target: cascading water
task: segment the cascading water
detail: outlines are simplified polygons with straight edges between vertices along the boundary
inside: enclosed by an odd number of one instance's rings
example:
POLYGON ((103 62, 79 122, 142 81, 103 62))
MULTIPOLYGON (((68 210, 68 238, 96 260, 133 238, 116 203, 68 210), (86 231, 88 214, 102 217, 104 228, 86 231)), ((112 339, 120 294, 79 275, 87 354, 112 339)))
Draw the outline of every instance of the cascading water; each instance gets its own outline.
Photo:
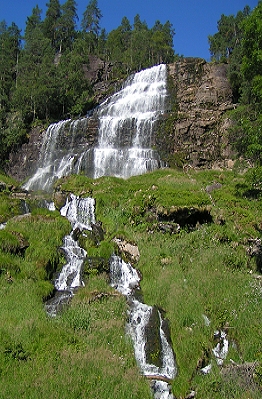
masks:
POLYGON ((166 84, 166 66, 162 64, 137 73, 128 79, 122 89, 99 106, 96 112, 99 121, 98 144, 92 147, 86 140, 79 141, 79 131, 83 132, 82 137, 86 137, 84 133, 88 130, 89 118, 83 118, 75 121, 69 120, 59 122, 49 126, 43 139, 37 170, 23 187, 28 190, 49 190, 56 179, 66 175, 83 173, 90 177, 97 178, 104 175, 116 176, 126 178, 133 175, 139 175, 163 166, 158 154, 152 147, 154 146, 154 132, 159 115, 165 111, 167 95, 166 84))
MULTIPOLYGON (((88 125, 88 118, 83 118, 77 121, 69 120, 50 125, 45 135, 40 152, 39 167, 35 173, 23 187, 28 190, 49 190, 56 179, 69 174, 82 172, 90 177, 97 178, 105 175, 109 175, 126 178, 133 175, 139 175, 163 166, 157 152, 153 150, 156 122, 161 113, 165 112, 167 95, 166 84, 166 65, 159 65, 138 73, 129 78, 121 90, 98 107, 97 116, 99 121, 98 144, 92 146, 86 142, 76 140, 79 129, 84 132, 88 125)), ((135 294, 139 288, 140 277, 138 273, 130 264, 126 263, 119 257, 111 256, 111 284, 119 291, 128 298, 130 308, 127 329, 133 340, 136 358, 143 374, 152 380, 152 385, 155 399, 174 399, 169 383, 175 376, 177 372, 173 350, 166 333, 165 321, 157 308, 144 304, 137 299, 135 294), (158 348, 155 360, 150 352, 149 331, 151 327, 152 319, 156 320, 155 334, 158 342, 158 348)), ((69 219, 72 225, 72 233, 64 238, 63 250, 65 254, 67 262, 55 282, 56 296, 46 303, 46 310, 51 316, 55 316, 64 303, 68 303, 76 288, 82 286, 81 269, 87 252, 79 246, 76 238, 81 230, 90 230, 95 222, 94 211, 94 200, 90 198, 79 198, 71 195, 66 204, 61 210, 61 214, 69 219)))
POLYGON ((159 65, 140 72, 136 74, 127 81, 122 90, 118 92, 114 95, 100 107, 98 112, 100 123, 98 146, 94 149, 94 176, 95 178, 105 175, 112 175, 125 178, 134 175, 138 175, 157 168, 161 165, 160 158, 156 151, 152 150, 155 123, 160 114, 165 111, 167 91, 166 90, 166 65, 159 65))
POLYGON ((60 211, 61 215, 67 217, 72 226, 72 231, 70 235, 65 236, 62 250, 64 251, 67 263, 63 267, 58 277, 55 281, 56 295, 46 303, 46 309, 49 315, 55 316, 65 302, 66 304, 73 295, 74 289, 84 285, 84 284, 81 278, 81 272, 83 263, 86 257, 86 251, 80 247, 75 237, 77 233, 86 230, 92 230, 92 226, 95 222, 95 211, 94 213, 95 202, 93 198, 79 198, 72 194, 71 194, 65 205, 60 211))
POLYGON ((156 308, 145 304, 136 299, 135 292, 139 287, 140 278, 138 273, 129 263, 125 263, 119 256, 111 256, 110 267, 111 285, 128 298, 128 302, 130 307, 129 314, 129 319, 127 329, 134 343, 135 356, 143 374, 148 377, 153 381, 152 387, 154 392, 155 399, 174 399, 168 382, 174 378, 177 372, 175 360, 173 351, 165 333, 164 322, 160 313, 156 308), (156 324, 159 324, 159 329, 156 325, 156 334, 159 345, 159 350, 157 350, 157 361, 153 359, 151 355, 147 350, 149 338, 148 331, 153 329, 149 324, 153 314, 156 319, 156 324))
POLYGON ((83 143, 80 144, 77 139, 79 131, 84 132, 87 128, 88 122, 88 118, 83 118, 75 121, 69 120, 62 121, 50 125, 47 130, 43 138, 42 145, 40 151, 38 163, 38 168, 35 173, 23 186, 27 190, 49 190, 57 179, 70 174, 77 174, 80 172, 83 155, 88 159, 89 152, 88 145, 83 143))

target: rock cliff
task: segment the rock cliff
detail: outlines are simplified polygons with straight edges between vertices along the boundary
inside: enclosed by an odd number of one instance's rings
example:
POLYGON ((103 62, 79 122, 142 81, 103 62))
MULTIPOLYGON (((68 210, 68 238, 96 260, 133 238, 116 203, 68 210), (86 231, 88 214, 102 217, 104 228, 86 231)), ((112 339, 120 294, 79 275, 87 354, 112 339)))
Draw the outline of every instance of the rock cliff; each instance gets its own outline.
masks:
POLYGON ((225 112, 233 108, 232 97, 232 91, 227 76, 227 71, 228 65, 208 63, 205 60, 196 58, 187 58, 168 66, 169 71, 171 103, 170 115, 165 115, 159 129, 157 144, 168 152, 168 159, 170 163, 181 165, 187 165, 195 167, 203 167, 207 168, 220 166, 231 167, 233 153, 229 142, 227 133, 231 123, 230 119, 226 116, 225 112))

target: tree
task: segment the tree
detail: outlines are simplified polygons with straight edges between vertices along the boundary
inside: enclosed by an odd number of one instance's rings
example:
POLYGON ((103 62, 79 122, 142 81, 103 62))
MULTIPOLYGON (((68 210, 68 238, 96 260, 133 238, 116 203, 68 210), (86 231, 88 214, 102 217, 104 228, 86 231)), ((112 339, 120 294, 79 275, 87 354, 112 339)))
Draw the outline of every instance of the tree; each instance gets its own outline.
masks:
POLYGON ((235 142, 235 146, 240 154, 250 158, 259 165, 262 165, 262 74, 262 2, 260 1, 255 9, 248 15, 244 18, 241 26, 242 30, 241 55, 237 71, 238 73, 240 98, 241 106, 233 112, 232 118, 236 121, 232 131, 232 136, 235 142))
POLYGON ((59 82, 57 101, 59 105, 61 115, 68 117, 77 116, 85 114, 92 106, 92 92, 89 80, 85 78, 83 66, 84 62, 83 54, 79 52, 79 48, 74 46, 73 50, 62 57, 57 69, 57 73, 56 77, 59 82))
MULTIPOLYGON (((43 28, 43 24, 41 20, 41 11, 37 5, 32 11, 32 15, 27 19, 24 38, 25 42, 24 48, 21 54, 17 88, 12 97, 12 103, 13 109, 20 110, 25 121, 29 123, 37 118, 41 119, 41 117, 45 118, 46 113, 39 93, 44 93, 44 90, 39 88, 42 86, 41 80, 45 79, 45 75, 48 75, 54 66, 54 51, 51 45, 51 40, 44 35, 43 28)), ((49 77, 48 79, 47 88, 49 85, 49 77)))
POLYGON ((59 1, 60 0, 51 0, 46 4, 47 6, 46 17, 43 23, 43 30, 45 37, 47 37, 51 42, 52 47, 56 50, 54 51, 59 51, 61 44, 62 38, 62 34, 60 22, 61 14, 61 7, 59 1))
POLYGON ((12 95, 15 90, 17 84, 18 66, 19 55, 21 50, 21 39, 20 30, 14 22, 8 27, 5 21, 0 22, 0 163, 2 167, 10 151, 16 144, 22 142, 19 140, 23 137, 25 132, 23 128, 23 124, 21 118, 16 118, 11 114, 12 102, 12 95))
POLYGON ((38 28, 41 24, 41 16, 42 10, 36 4, 36 8, 35 6, 32 11, 32 15, 28 17, 27 18, 25 32, 25 39, 28 40, 33 34, 36 28, 38 28))
POLYGON ((243 59, 241 69, 245 82, 249 84, 250 90, 250 94, 249 101, 256 103, 262 104, 262 2, 259 2, 258 6, 254 9, 252 13, 243 23, 244 36, 243 43, 243 47, 242 51, 243 59))
POLYGON ((10 99, 11 89, 15 86, 17 81, 18 65, 18 59, 21 48, 21 39, 20 30, 14 22, 8 27, 5 21, 0 22, 0 118, 4 118, 5 114, 10 108, 10 99))
POLYGON ((60 19, 61 37, 61 48, 63 44, 63 48, 71 50, 72 48, 73 41, 75 40, 76 36, 76 24, 78 20, 76 5, 76 4, 75 0, 68 0, 61 6, 62 14, 60 19))
POLYGON ((208 36, 208 41, 209 41, 211 57, 217 60, 225 60, 229 58, 233 52, 234 49, 240 46, 242 37, 242 21, 248 16, 250 12, 250 7, 246 6, 243 11, 239 11, 236 16, 232 15, 227 16, 223 14, 218 22, 217 26, 218 32, 213 35, 208 36))
POLYGON ((142 22, 139 14, 136 14, 134 18, 134 22, 133 27, 134 27, 134 31, 140 31, 147 30, 148 28, 147 23, 144 21, 142 22))
POLYGON ((152 55, 152 61, 157 64, 162 63, 168 63, 173 61, 174 57, 173 42, 174 30, 171 23, 168 21, 163 25, 158 19, 154 25, 152 29, 151 49, 152 55))
POLYGON ((90 0, 90 1, 84 13, 83 14, 83 18, 81 24, 82 30, 86 32, 90 32, 94 34, 97 38, 99 34, 100 30, 100 20, 102 16, 102 14, 99 8, 98 9, 98 4, 97 0, 90 0))

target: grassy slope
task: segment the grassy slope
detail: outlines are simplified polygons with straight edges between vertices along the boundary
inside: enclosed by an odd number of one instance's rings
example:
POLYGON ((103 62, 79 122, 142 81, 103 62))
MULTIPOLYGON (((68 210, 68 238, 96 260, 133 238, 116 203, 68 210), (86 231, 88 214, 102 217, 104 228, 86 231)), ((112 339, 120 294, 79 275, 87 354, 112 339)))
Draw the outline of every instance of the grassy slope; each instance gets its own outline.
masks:
MULTIPOLYGON (((90 248, 90 240, 86 239, 86 246, 90 254, 107 255, 112 246, 111 239, 115 236, 125 237, 138 245, 141 256, 137 266, 143 275, 142 286, 145 302, 163 307, 170 322, 172 339, 180 373, 173 383, 173 390, 177 397, 183 397, 192 389, 197 390, 197 398, 261 398, 261 392, 242 379, 223 378, 212 357, 213 371, 209 376, 200 376, 196 365, 210 361, 209 357, 214 346, 213 333, 215 329, 229 325, 230 352, 226 364, 232 359, 238 363, 260 361, 261 345, 260 332, 261 328, 262 298, 260 280, 253 277, 257 270, 255 260, 247 255, 248 240, 261 236, 261 201, 257 198, 246 198, 244 194, 247 189, 245 177, 232 172, 216 172, 212 171, 184 173, 169 169, 125 180, 105 177, 94 181, 83 176, 73 176, 59 182, 61 189, 85 196, 92 195, 96 200, 97 220, 102 221, 105 232, 105 242, 99 246, 90 248), (156 230, 156 221, 152 214, 167 215, 182 207, 209 209, 214 223, 199 225, 195 229, 183 228, 179 234, 164 234, 156 230), (207 194, 204 187, 215 182, 222 183, 222 188, 207 194), (211 326, 205 326, 203 315, 209 316, 211 326)), ((137 371, 130 341, 124 335, 126 304, 122 297, 113 295, 105 275, 90 274, 86 287, 78 291, 70 308, 53 321, 48 319, 43 309, 42 300, 50 291, 49 276, 51 271, 61 267, 62 260, 57 250, 69 228, 68 224, 58 213, 37 212, 29 218, 9 222, 6 228, 6 243, 0 251, 0 286, 2 299, 0 337, 0 398, 40 398, 50 396, 57 398, 150 398, 148 383, 137 371), (7 234, 17 230, 30 244, 23 257, 11 254, 15 244, 7 234), (108 294, 99 300, 92 300, 99 291, 108 294)))

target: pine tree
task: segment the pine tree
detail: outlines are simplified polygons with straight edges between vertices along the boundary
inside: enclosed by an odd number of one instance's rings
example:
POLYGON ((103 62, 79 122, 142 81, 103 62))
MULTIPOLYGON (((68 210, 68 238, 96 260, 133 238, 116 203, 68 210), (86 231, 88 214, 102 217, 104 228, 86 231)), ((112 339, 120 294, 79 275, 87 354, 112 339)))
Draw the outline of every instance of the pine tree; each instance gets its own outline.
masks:
POLYGON ((76 1, 74 0, 68 0, 61 6, 62 14, 60 20, 61 33, 62 41, 62 48, 67 49, 71 50, 72 49, 72 45, 76 37, 76 24, 78 20, 77 12, 77 8, 76 1))
POLYGON ((83 15, 83 18, 81 24, 82 29, 86 32, 90 32, 94 33, 96 37, 98 37, 100 30, 100 20, 102 16, 102 14, 99 8, 98 9, 98 4, 97 0, 90 0, 90 1, 83 15))
POLYGON ((59 51, 60 47, 61 47, 62 35, 60 23, 61 13, 61 8, 59 0, 51 0, 46 4, 47 6, 46 17, 43 23, 43 30, 45 37, 47 37, 51 42, 52 47, 54 48, 56 52, 59 51))

